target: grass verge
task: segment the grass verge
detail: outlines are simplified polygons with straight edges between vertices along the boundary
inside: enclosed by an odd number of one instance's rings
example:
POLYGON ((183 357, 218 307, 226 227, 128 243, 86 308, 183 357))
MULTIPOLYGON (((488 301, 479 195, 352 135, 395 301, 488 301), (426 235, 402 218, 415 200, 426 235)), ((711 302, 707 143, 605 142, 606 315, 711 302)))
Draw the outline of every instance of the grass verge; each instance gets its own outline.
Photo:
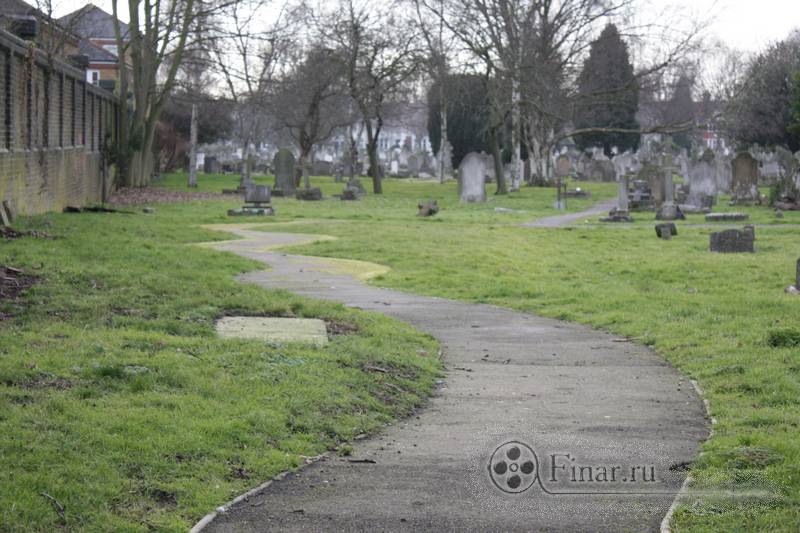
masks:
POLYGON ((372 432, 423 404, 432 389, 440 367, 434 340, 388 318, 234 282, 236 274, 265 267, 259 263, 188 244, 231 237, 198 229, 197 224, 225 221, 226 202, 209 202, 159 206, 155 214, 55 214, 21 219, 18 229, 44 231, 55 239, 27 236, 0 242, 0 265, 10 265, 36 275, 36 284, 21 295, 0 301, 0 525, 1 531, 184 531, 208 511, 262 481, 362 433, 372 432), (213 330, 214 319, 226 314, 321 317, 336 334, 326 348, 218 339, 213 330), (369 367, 398 369, 389 373, 368 372, 369 367))

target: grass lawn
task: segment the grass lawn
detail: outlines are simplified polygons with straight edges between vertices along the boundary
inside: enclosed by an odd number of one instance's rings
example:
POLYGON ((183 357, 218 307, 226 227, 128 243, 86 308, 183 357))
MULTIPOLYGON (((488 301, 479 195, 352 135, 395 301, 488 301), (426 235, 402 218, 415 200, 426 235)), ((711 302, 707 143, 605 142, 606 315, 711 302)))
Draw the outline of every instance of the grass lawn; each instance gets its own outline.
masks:
MULTIPOLYGON (((68 529, 180 529, 238 491, 354 435, 375 428, 421 403, 437 374, 436 343, 392 320, 234 283, 233 275, 259 266, 246 260, 185 244, 229 236, 198 230, 196 224, 226 222, 225 210, 239 203, 236 199, 158 206, 155 215, 52 215, 23 219, 19 226, 65 237, 59 240, 22 239, 0 244, 0 263, 24 267, 43 278, 26 296, 27 305, 0 327, 0 484, 0 524, 21 529, 51 530, 60 520, 44 491, 65 504, 68 529), (336 337, 325 350, 217 340, 212 331, 213 318, 232 312, 318 317, 356 324, 359 334, 336 337), (361 367, 379 360, 414 371, 417 381, 363 372, 361 367), (382 379, 392 379, 405 393, 393 395, 382 379)), ((292 248, 294 253, 365 260, 392 267, 372 283, 424 294, 490 303, 588 324, 631 337, 654 348, 704 388, 717 424, 692 472, 700 489, 766 490, 770 497, 747 499, 695 497, 677 511, 674 526, 680 531, 775 530, 800 530, 800 298, 784 295, 800 255, 800 229, 780 226, 800 223, 800 213, 789 213, 779 221, 767 208, 748 208, 753 222, 777 224, 756 230, 756 255, 721 255, 708 253, 708 233, 701 216, 691 215, 671 242, 656 239, 651 213, 634 214, 636 224, 552 229, 520 228, 518 223, 555 214, 553 189, 529 189, 479 205, 459 206, 455 184, 387 180, 384 195, 355 202, 274 200, 277 215, 264 223, 265 232, 276 222, 305 221, 301 224, 275 226, 276 230, 333 235, 340 239, 292 248), (442 211, 430 220, 414 217, 418 200, 438 199, 442 211)), ((616 195, 616 184, 579 184, 592 192, 592 200, 568 200, 570 212, 616 195)), ((199 176, 200 190, 215 192, 235 184, 235 176, 199 176)), ((158 186, 185 191, 185 175, 171 175, 158 186)), ((328 196, 343 188, 328 179, 314 179, 328 196)))
POLYGON ((38 283, 24 295, 22 306, 0 301, 0 313, 13 315, 0 323, 0 531, 185 531, 201 516, 240 493, 358 435, 374 431, 424 403, 440 371, 437 343, 398 321, 234 282, 234 275, 264 266, 229 254, 188 245, 229 236, 197 229, 196 224, 226 221, 224 204, 218 201, 158 207, 157 214, 54 214, 21 219, 16 230, 37 229, 58 238, 50 240, 27 237, 0 243, 0 264, 19 267, 40 277, 38 283), (216 338, 213 320, 227 314, 321 317, 355 333, 335 336, 326 348, 216 338), (369 366, 398 370, 387 374, 365 371, 369 366), (64 508, 63 516, 46 494, 64 508))

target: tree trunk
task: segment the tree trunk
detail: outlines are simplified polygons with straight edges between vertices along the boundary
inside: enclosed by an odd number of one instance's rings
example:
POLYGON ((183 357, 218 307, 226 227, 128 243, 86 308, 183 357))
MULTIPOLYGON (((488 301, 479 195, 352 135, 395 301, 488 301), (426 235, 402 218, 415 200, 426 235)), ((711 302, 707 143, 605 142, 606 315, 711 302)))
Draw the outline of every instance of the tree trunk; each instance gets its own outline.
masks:
MULTIPOLYGON (((373 194, 382 194, 382 186, 380 173, 379 162, 377 151, 378 145, 378 136, 380 132, 380 121, 377 129, 374 129, 369 119, 365 119, 367 134, 367 149, 370 166, 370 171, 373 183, 373 194)), ((366 113, 362 114, 367 117, 366 113)))
POLYGON ((373 184, 373 194, 382 194, 382 185, 380 173, 379 162, 377 151, 377 143, 369 142, 367 147, 373 184))
POLYGON ((309 155, 310 151, 306 149, 301 148, 301 153, 299 159, 299 163, 302 175, 302 180, 304 188, 308 189, 311 187, 309 173, 309 155))
POLYGON ((502 157, 499 140, 496 127, 492 127, 490 131, 490 139, 495 170, 495 177, 497 185, 496 194, 499 195, 507 194, 507 187, 503 170, 502 157))
POLYGON ((511 173, 511 191, 517 191, 520 189, 521 181, 521 151, 520 147, 521 139, 521 119, 519 81, 515 78, 512 82, 512 120, 511 143, 512 150, 511 173))
POLYGON ((190 131, 190 145, 189 168, 188 186, 195 188, 197 187, 197 135, 198 123, 197 108, 196 104, 192 104, 192 109, 190 131))
POLYGON ((439 152, 438 179, 440 184, 444 182, 446 177, 445 175, 446 163, 445 159, 448 150, 446 148, 448 144, 447 127, 447 113, 446 96, 444 88, 444 77, 441 75, 439 84, 440 96, 440 135, 441 139, 439 152))

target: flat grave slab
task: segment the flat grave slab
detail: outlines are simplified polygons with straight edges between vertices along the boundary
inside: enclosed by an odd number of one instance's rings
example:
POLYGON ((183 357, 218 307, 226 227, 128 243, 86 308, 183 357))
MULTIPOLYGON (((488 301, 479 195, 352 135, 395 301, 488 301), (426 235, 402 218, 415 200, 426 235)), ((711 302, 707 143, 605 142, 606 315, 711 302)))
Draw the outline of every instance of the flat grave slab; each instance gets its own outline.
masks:
POLYGON ((324 321, 317 319, 260 317, 225 317, 217 321, 216 326, 217 333, 224 338, 236 338, 262 340, 266 342, 273 342, 286 343, 293 342, 311 344, 322 346, 328 343, 327 331, 324 321))

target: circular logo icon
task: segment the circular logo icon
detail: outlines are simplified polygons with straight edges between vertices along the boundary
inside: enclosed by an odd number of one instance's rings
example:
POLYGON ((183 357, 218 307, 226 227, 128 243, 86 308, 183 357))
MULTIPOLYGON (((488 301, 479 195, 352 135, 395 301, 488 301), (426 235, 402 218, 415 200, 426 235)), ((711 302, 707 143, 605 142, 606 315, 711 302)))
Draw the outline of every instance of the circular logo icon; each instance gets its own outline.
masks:
POLYGON ((516 441, 509 441, 499 446, 492 455, 489 464, 489 474, 495 486, 506 493, 522 493, 531 487, 537 478, 538 472, 538 460, 532 449, 526 444, 516 441))

